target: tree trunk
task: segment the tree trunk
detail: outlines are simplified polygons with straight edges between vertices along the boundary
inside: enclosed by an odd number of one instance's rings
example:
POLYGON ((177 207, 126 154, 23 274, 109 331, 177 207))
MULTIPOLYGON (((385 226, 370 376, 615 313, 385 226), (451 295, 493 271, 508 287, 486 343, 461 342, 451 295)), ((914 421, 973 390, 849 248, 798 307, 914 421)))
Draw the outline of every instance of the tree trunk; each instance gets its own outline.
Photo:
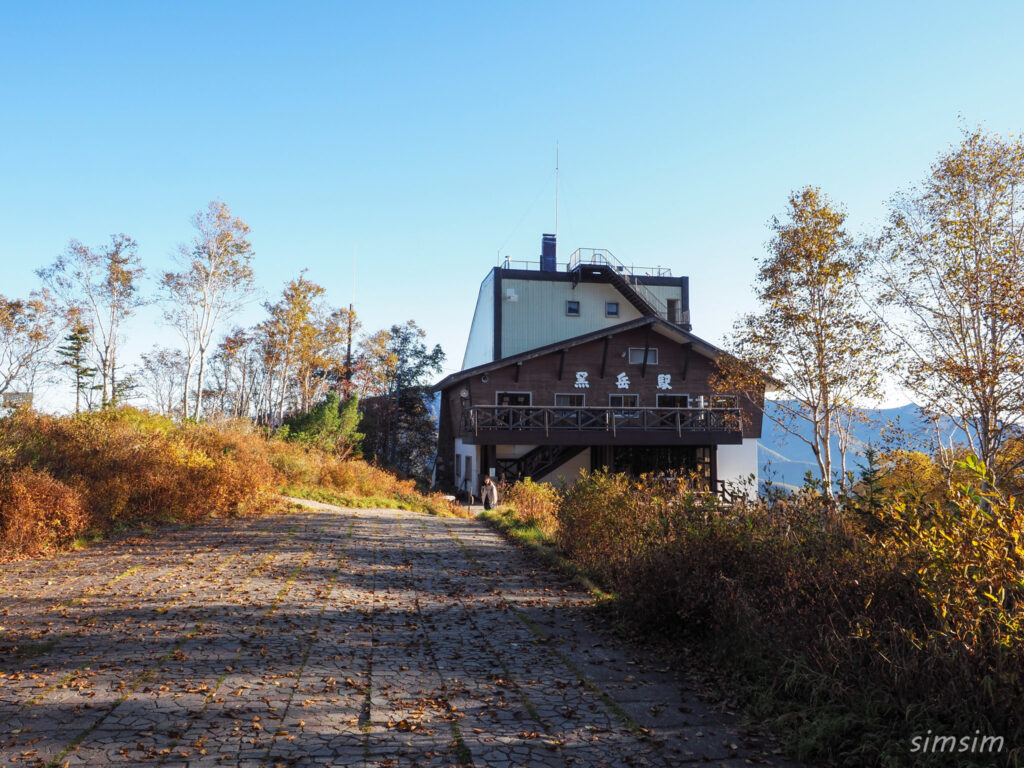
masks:
POLYGON ((191 376, 194 365, 194 357, 190 356, 187 363, 186 367, 183 390, 182 409, 182 419, 187 419, 189 411, 188 404, 188 388, 191 380, 191 376))
POLYGON ((200 346, 198 380, 194 418, 197 422, 199 420, 202 406, 205 366, 206 349, 200 346))

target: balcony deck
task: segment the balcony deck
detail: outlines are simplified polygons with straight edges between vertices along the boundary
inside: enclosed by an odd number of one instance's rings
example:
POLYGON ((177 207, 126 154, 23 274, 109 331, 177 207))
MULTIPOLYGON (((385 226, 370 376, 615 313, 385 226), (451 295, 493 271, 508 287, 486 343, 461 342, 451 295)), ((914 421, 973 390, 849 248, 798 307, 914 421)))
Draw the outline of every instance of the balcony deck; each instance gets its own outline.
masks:
POLYGON ((684 445, 737 444, 742 443, 741 416, 739 408, 581 407, 484 405, 467 407, 462 413, 462 438, 472 444, 529 444, 584 445, 591 444, 684 445))

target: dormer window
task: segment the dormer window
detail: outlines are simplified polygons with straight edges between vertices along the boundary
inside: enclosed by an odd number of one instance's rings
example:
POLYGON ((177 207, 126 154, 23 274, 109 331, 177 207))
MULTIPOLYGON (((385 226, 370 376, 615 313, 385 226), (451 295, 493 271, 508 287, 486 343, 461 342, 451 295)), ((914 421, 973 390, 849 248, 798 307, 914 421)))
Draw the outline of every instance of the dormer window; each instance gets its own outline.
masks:
POLYGON ((580 301, 576 300, 566 300, 566 315, 572 317, 580 317, 580 301))
POLYGON ((606 302, 606 317, 615 318, 619 317, 619 302, 606 302))

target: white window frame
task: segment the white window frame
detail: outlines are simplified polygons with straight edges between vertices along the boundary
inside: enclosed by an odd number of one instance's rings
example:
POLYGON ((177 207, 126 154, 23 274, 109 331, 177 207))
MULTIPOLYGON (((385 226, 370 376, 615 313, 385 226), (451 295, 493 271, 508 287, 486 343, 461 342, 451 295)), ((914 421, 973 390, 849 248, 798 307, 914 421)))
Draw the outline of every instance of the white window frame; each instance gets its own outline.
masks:
POLYGON ((580 317, 582 308, 580 300, 566 300, 565 312, 566 316, 573 317, 580 317), (574 313, 570 311, 570 305, 575 303, 576 307, 576 312, 574 313))
POLYGON ((611 318, 620 318, 620 303, 617 301, 606 301, 605 304, 605 316, 611 318), (614 306, 614 312, 610 312, 609 309, 614 306))
MULTIPOLYGON (((644 358, 644 347, 629 347, 627 353, 627 361, 629 365, 642 365, 644 358), (636 358, 634 361, 634 352, 636 352, 636 358)), ((649 347, 647 357, 647 365, 659 365, 659 353, 657 347, 649 347)))
POLYGON ((555 393, 553 396, 554 407, 571 409, 574 408, 586 407, 586 397, 585 393, 579 392, 571 392, 567 393, 555 393), (559 405, 556 399, 560 397, 581 397, 583 402, 579 405, 559 405))

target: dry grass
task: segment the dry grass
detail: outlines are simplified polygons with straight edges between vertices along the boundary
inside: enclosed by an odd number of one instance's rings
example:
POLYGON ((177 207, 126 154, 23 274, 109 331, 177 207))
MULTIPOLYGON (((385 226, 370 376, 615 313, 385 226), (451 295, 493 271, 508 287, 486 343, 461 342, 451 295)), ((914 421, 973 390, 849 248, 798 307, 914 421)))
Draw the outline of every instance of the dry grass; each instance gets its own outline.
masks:
POLYGON ((1008 750, 999 755, 978 756, 984 765, 1019 765, 1024 735, 1024 521, 1014 501, 984 491, 983 468, 974 467, 975 483, 961 485, 938 503, 912 506, 895 499, 877 509, 831 508, 813 492, 722 510, 685 481, 591 473, 565 492, 558 507, 554 537, 565 556, 613 594, 620 618, 630 627, 654 634, 718 659, 720 674, 732 675, 731 689, 744 688, 757 717, 776 724, 800 758, 854 766, 928 764, 928 758, 909 752, 910 737, 928 732, 1004 736, 1008 750))
POLYGON ((413 480, 400 477, 395 473, 370 464, 361 459, 340 459, 330 454, 300 443, 271 440, 267 446, 271 463, 284 477, 283 493, 353 507, 385 507, 420 511, 443 516, 459 516, 464 514, 459 506, 451 503, 443 494, 420 491, 413 480))
POLYGON ((0 561, 70 548, 78 537, 94 538, 120 529, 154 523, 190 523, 211 516, 232 516, 262 513, 275 505, 283 485, 296 494, 330 496, 332 500, 363 507, 370 498, 374 506, 394 506, 449 515, 453 508, 441 495, 419 493, 414 483, 359 460, 341 460, 316 448, 270 439, 243 421, 214 424, 179 423, 132 408, 118 408, 61 418, 23 410, 0 420, 0 561))

